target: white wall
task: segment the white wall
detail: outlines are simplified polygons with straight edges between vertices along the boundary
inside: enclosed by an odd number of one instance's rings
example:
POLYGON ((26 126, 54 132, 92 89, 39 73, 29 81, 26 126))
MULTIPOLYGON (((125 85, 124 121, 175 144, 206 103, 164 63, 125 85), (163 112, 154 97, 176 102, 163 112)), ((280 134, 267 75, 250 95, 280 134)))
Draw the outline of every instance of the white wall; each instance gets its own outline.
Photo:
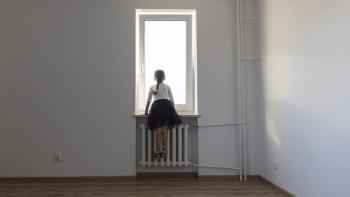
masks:
MULTIPOLYGON (((0 177, 15 176, 102 176, 135 175, 135 121, 132 115, 134 111, 134 48, 135 8, 186 8, 197 9, 198 19, 198 79, 199 111, 201 115, 200 123, 225 123, 237 120, 237 93, 235 9, 233 0, 214 1, 210 0, 83 0, 1 0, 0 5, 0 89, 1 93, 0 106, 0 177), (63 155, 63 163, 53 163, 53 154, 60 151, 63 155)), ((237 160, 235 150, 237 146, 233 127, 199 129, 199 161, 206 164, 216 158, 226 165, 235 164, 237 160)), ((227 171, 201 169, 200 174, 232 174, 227 171)))
POLYGON ((135 137, 134 120, 132 116, 134 104, 134 57, 133 10, 122 1, 93 1, 79 0, 75 1, 35 0, 1 0, 0 5, 0 23, 1 29, 0 44, 0 87, 1 93, 0 110, 0 176, 96 176, 131 175, 135 174, 135 137), (63 162, 58 164, 53 162, 53 154, 60 151, 63 155, 63 162))
MULTIPOLYGON (((198 121, 198 125, 217 124, 234 122, 238 120, 237 102, 238 97, 236 55, 236 26, 235 19, 235 1, 216 1, 212 3, 207 2, 207 5, 197 12, 198 16, 197 20, 198 22, 198 78, 198 107, 201 117, 198 121), (203 18, 204 12, 209 18, 203 18)), ((222 127, 217 127, 199 128, 198 133, 198 159, 200 164, 205 165, 210 165, 229 166, 234 167, 238 166, 238 138, 236 126, 224 126, 222 127)), ((199 168, 199 174, 204 175, 237 174, 230 170, 224 170, 204 168, 199 168)))
POLYGON ((349 14, 350 2, 346 0, 297 0, 293 1, 285 0, 265 0, 262 7, 263 15, 263 70, 265 97, 266 132, 262 133, 262 143, 261 154, 263 155, 261 175, 300 197, 338 197, 349 196, 348 191, 350 171, 350 131, 349 119, 350 115, 349 66, 350 36, 349 14), (272 160, 277 160, 279 165, 276 172, 272 167, 272 160))

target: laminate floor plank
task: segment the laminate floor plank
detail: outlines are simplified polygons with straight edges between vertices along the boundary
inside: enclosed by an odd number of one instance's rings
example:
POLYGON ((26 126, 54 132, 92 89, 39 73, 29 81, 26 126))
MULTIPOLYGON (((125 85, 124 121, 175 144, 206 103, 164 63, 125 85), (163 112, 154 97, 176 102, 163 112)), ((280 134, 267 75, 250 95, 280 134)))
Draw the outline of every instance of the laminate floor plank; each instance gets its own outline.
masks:
POLYGON ((180 196, 189 197, 275 197, 286 197, 289 196, 281 191, 281 190, 262 179, 256 178, 245 182, 241 182, 235 177, 201 177, 197 178, 183 177, 171 177, 167 178, 161 177, 140 177, 117 178, 62 178, 14 179, 0 179, 0 197, 116 197, 120 196, 135 197, 150 197, 165 196, 176 197, 180 196))

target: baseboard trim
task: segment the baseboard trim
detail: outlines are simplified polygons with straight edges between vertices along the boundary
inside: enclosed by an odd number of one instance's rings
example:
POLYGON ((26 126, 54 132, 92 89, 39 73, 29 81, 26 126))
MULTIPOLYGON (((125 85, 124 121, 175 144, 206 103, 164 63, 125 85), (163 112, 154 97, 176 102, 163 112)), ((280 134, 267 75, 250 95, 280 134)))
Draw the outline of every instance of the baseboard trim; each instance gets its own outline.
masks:
POLYGON ((132 180, 136 178, 136 176, 70 176, 65 177, 61 176, 63 177, 0 177, 0 183, 11 183, 38 182, 43 182, 47 181, 54 182, 66 182, 85 181, 102 181, 100 182, 109 181, 123 181, 132 180))
MULTIPOLYGON (((240 176, 238 175, 200 175, 199 174, 198 179, 204 179, 202 180, 209 179, 227 179, 236 181, 240 181, 240 176)), ((263 180, 259 177, 261 176, 255 175, 249 175, 248 177, 247 175, 247 180, 250 181, 263 180)))
POLYGON ((139 174, 138 172, 136 176, 140 178, 181 178, 198 178, 198 174, 194 172, 159 172, 140 172, 139 174))
MULTIPOLYGON (((0 177, 0 183, 14 183, 39 182, 43 182, 47 181, 52 182, 64 182, 85 181, 87 182, 92 181, 106 182, 109 181, 125 181, 143 178, 187 178, 191 179, 193 178, 203 180, 222 179, 232 181, 240 181, 239 175, 199 175, 193 172, 180 172, 182 173, 174 172, 141 172, 143 173, 138 173, 134 176, 72 176, 64 177, 66 176, 58 177, 0 177)), ((260 176, 256 175, 251 175, 253 176, 248 176, 248 181, 264 180, 260 176)))
POLYGON ((260 178, 266 182, 272 185, 281 192, 291 197, 295 197, 297 196, 280 187, 274 183, 269 180, 265 178, 260 175, 259 176, 260 178))

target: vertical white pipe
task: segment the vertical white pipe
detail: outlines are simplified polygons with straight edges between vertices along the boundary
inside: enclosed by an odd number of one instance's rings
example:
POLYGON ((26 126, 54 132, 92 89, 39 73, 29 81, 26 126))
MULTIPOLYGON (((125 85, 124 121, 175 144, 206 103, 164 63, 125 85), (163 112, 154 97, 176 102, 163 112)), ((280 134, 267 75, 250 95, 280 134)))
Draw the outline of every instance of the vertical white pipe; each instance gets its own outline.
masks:
POLYGON ((245 83, 245 67, 243 63, 242 68, 242 90, 243 88, 242 97, 243 97, 242 102, 242 106, 243 108, 242 113, 243 111, 242 115, 244 119, 245 124, 241 125, 243 126, 243 166, 244 180, 247 180, 247 144, 247 136, 246 127, 247 121, 245 109, 245 98, 246 100, 245 93, 246 86, 245 83))
POLYGON ((257 28, 257 43, 258 41, 257 45, 258 49, 257 50, 257 56, 259 59, 257 61, 257 66, 259 66, 261 58, 261 34, 260 36, 261 28, 261 4, 260 0, 257 0, 257 10, 258 8, 257 13, 258 11, 257 15, 257 19, 258 19, 256 23, 258 27, 257 28))
POLYGON ((238 126, 240 127, 239 130, 239 142, 240 140, 239 144, 240 148, 239 146, 239 155, 240 159, 239 166, 239 173, 240 179, 242 182, 243 178, 242 180, 243 169, 242 160, 243 162, 242 145, 243 147, 242 140, 243 140, 242 137, 242 125, 238 126))
POLYGON ((188 147, 188 130, 189 126, 190 125, 186 124, 184 130, 184 162, 186 167, 188 164, 188 150, 189 152, 188 147))
MULTIPOLYGON (((238 93, 239 117, 239 121, 245 123, 243 122, 242 113, 242 96, 241 98, 242 93, 242 89, 241 82, 242 84, 241 75, 241 4, 240 0, 236 0, 236 14, 237 22, 236 20, 237 30, 237 55, 238 77, 238 81, 239 87, 238 85, 239 90, 238 93)), ((243 130, 242 125, 241 123, 239 126, 239 170, 240 180, 242 180, 243 168, 243 154, 242 152, 243 150, 242 145, 243 147, 242 138, 242 134, 243 130)))
MULTIPOLYGON (((243 178, 243 150, 244 152, 243 147, 243 126, 244 122, 243 124, 239 125, 239 136, 240 144, 239 142, 240 150, 240 165, 239 163, 240 169, 240 179, 242 182, 243 178)), ((241 64, 240 61, 238 66, 239 74, 239 90, 240 88, 239 95, 239 113, 240 121, 243 122, 242 113, 242 102, 241 91, 242 93, 241 86, 242 81, 241 78, 241 64)))
MULTIPOLYGON (((243 172, 244 180, 247 180, 246 152, 247 151, 246 146, 246 139, 247 141, 246 134, 246 126, 247 122, 246 115, 245 109, 246 111, 245 102, 245 98, 246 100, 245 93, 246 95, 245 76, 245 64, 241 61, 240 60, 241 74, 241 109, 241 118, 243 118, 244 125, 243 123, 242 126, 242 138, 243 144, 242 148, 243 158, 242 164, 243 162, 243 172)), ((242 6, 242 2, 241 0, 239 5, 240 13, 240 41, 241 45, 240 46, 241 50, 245 51, 244 49, 244 45, 241 43, 244 41, 243 32, 243 23, 241 17, 242 19, 243 13, 242 6)), ((246 56, 246 54, 242 54, 245 56, 246 56)))
POLYGON ((142 134, 141 141, 141 164, 144 168, 145 164, 145 160, 146 148, 145 140, 146 142, 145 135, 146 131, 145 124, 141 124, 141 136, 142 134))
POLYGON ((178 158, 179 166, 183 165, 182 164, 182 133, 183 125, 180 125, 178 128, 178 151, 177 149, 178 154, 178 158))
POLYGON ((173 167, 175 167, 176 161, 176 129, 175 126, 172 130, 172 163, 173 167))

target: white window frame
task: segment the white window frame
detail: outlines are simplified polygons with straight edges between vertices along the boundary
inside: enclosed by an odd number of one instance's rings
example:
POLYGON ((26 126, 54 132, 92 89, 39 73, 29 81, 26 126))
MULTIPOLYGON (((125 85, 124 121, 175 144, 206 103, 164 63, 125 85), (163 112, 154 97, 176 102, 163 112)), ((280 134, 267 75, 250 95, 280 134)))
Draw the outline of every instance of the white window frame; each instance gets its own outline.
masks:
POLYGON ((197 75, 196 70, 197 66, 196 41, 196 10, 173 10, 163 9, 159 10, 149 9, 137 9, 136 12, 136 69, 135 67, 136 75, 135 107, 136 114, 140 114, 144 113, 146 103, 144 94, 148 92, 149 87, 145 87, 145 72, 144 43, 145 43, 144 39, 145 21, 186 21, 186 104, 176 104, 175 107, 179 112, 181 114, 197 114, 197 87, 196 83, 197 75))

